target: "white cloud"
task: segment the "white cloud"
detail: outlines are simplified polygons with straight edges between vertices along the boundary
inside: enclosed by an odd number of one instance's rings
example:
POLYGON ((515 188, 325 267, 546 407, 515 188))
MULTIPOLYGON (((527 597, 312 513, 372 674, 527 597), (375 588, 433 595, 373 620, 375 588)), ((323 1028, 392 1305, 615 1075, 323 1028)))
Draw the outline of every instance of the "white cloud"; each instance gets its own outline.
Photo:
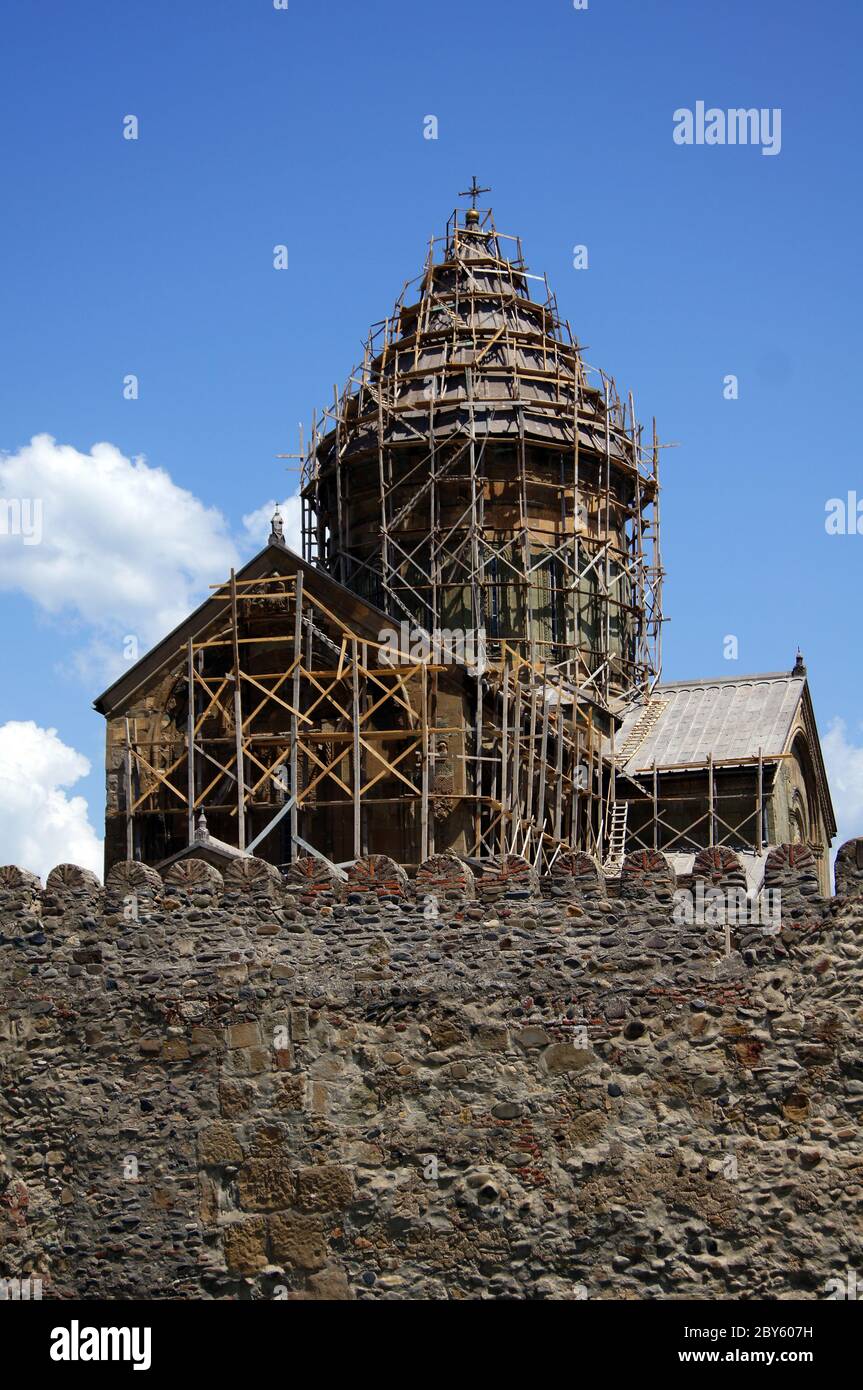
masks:
POLYGON ((69 861, 102 875, 103 846, 89 820, 86 800, 81 796, 68 796, 65 790, 90 772, 89 760, 61 741, 55 728, 43 729, 32 721, 10 721, 0 727, 0 859, 39 874, 43 880, 55 865, 69 861))
MULTIPOLYGON (((265 544, 276 503, 273 499, 243 517, 241 533, 234 537, 222 513, 175 483, 164 469, 150 466, 143 457, 127 458, 111 443, 95 444, 87 455, 42 433, 16 453, 0 453, 0 590, 22 592, 49 616, 81 630, 81 642, 63 667, 91 685, 108 684, 127 668, 130 637, 136 639, 138 656, 173 629, 207 594, 209 584, 223 581, 232 566, 265 544)), ((297 495, 280 502, 287 545, 301 551, 301 503, 297 495)))
POLYGON ((277 504, 274 498, 254 511, 243 516, 243 524, 247 540, 256 550, 263 547, 270 533, 272 517, 278 505, 283 520, 285 544, 298 554, 302 554, 301 527, 301 500, 298 495, 294 495, 277 504))
POLYGON ((835 717, 822 741, 822 746, 830 789, 838 824, 836 849, 847 840, 863 834, 863 746, 857 745, 848 737, 845 720, 835 717))
POLYGON ((222 514, 175 484, 164 470, 149 466, 143 458, 128 459, 111 443, 95 444, 88 455, 42 434, 14 454, 0 454, 0 500, 7 505, 0 513, 0 589, 21 591, 48 614, 82 619, 93 628, 92 643, 117 654, 114 674, 123 669, 122 639, 128 634, 136 636, 142 651, 180 622, 205 593, 208 583, 221 581, 237 561, 237 551, 222 514))
MULTIPOLYGON (((0 591, 23 593, 35 606, 34 620, 59 626, 69 641, 56 667, 94 690, 108 685, 183 619, 230 570, 265 544, 276 503, 272 500, 243 517, 242 527, 235 536, 219 509, 209 507, 143 458, 127 458, 113 444, 99 443, 86 454, 43 433, 15 453, 0 452, 0 591)), ((101 872, 102 847, 89 821, 86 800, 63 791, 90 772, 87 760, 59 739, 55 729, 44 729, 31 722, 10 722, 0 727, 0 859, 46 874, 57 862, 74 862, 101 872)), ((300 551, 301 500, 296 495, 280 503, 287 545, 300 551)))

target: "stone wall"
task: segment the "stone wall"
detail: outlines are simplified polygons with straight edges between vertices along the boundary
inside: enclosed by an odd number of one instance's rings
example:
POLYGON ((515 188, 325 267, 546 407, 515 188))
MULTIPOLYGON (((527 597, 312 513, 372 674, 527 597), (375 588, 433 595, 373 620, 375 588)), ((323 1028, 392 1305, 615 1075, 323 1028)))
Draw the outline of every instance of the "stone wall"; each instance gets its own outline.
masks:
MULTIPOLYGON (((42 1276, 45 1298, 824 1298, 827 1281, 863 1267, 859 1228, 863 1159, 858 1123, 863 1087, 858 1038, 862 1014, 863 841, 840 851, 837 898, 820 899, 811 859, 801 847, 780 847, 766 864, 766 884, 782 891, 781 921, 769 927, 681 917, 672 866, 653 852, 629 856, 619 881, 607 885, 587 855, 563 856, 546 879, 514 857, 481 876, 445 854, 428 861, 413 880, 383 855, 359 863, 340 884, 317 861, 302 861, 284 878, 262 861, 237 861, 224 878, 203 861, 182 860, 162 878, 141 864, 115 864, 104 888, 81 868, 58 866, 44 884, 16 868, 0 869, 0 1148, 0 1277, 42 1276)), ((685 886, 693 898, 743 882, 733 854, 704 850, 685 886)))

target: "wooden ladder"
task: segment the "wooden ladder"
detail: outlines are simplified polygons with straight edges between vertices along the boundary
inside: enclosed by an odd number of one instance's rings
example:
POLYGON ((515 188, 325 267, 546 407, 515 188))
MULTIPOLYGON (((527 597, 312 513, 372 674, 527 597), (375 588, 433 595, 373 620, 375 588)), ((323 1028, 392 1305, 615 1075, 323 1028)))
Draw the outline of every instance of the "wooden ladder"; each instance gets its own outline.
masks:
POLYGON ((608 842, 608 851, 603 866, 603 870, 606 875, 616 876, 620 874, 625 854, 627 831, 628 802, 614 802, 611 807, 611 818, 608 842))

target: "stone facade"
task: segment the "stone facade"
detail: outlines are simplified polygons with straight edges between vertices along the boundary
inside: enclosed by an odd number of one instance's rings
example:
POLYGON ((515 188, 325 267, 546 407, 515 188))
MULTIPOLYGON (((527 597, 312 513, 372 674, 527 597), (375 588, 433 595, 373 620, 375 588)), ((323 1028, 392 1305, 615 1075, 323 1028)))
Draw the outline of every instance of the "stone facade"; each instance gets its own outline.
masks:
MULTIPOLYGON (((0 869, 0 976, 6 1007, 0 1027, 3 1150, 0 1159, 0 1277, 42 1276, 45 1298, 542 1299, 824 1299, 827 1281, 863 1267, 859 1219, 863 1174, 859 1117, 863 1088, 858 1039, 862 1014, 863 840, 839 851, 839 897, 823 899, 802 845, 775 850, 766 867, 768 886, 783 894, 779 929, 679 923, 673 868, 657 853, 630 855, 618 883, 605 881, 585 855, 562 856, 546 878, 511 857, 493 873, 474 874, 453 856, 436 855, 411 879, 383 855, 358 863, 344 881, 305 861, 283 878, 258 860, 231 866, 224 878, 213 865, 186 859, 161 876, 141 864, 116 863, 105 886, 75 866, 61 865, 45 883, 13 867, 0 869)), ((742 883, 734 855, 703 854, 691 878, 711 892, 742 883)))

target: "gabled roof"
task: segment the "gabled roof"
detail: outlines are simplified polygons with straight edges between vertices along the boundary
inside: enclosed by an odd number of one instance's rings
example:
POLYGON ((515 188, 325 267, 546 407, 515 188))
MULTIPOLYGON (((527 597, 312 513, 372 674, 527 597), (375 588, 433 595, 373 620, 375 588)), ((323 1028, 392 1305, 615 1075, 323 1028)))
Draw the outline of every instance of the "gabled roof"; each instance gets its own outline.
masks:
MULTIPOLYGON (((378 641, 381 629, 399 626, 393 619, 349 590, 323 571, 309 564, 272 535, 266 546, 236 573, 237 580, 260 578, 275 571, 288 577, 302 571, 304 591, 318 598, 359 635, 378 641)), ((185 648, 189 640, 195 640, 216 620, 224 617, 224 602, 216 597, 209 597, 178 626, 148 652, 94 701, 94 708, 107 717, 128 706, 142 686, 147 684, 185 648)))
POLYGON ((156 869, 162 874, 175 863, 189 857, 200 858, 220 869, 224 869, 231 861, 248 857, 247 852, 210 835, 208 830, 202 829, 198 826, 193 841, 155 865, 156 869))
POLYGON ((757 761, 760 748, 763 757, 779 756, 786 751, 786 742, 806 686, 805 677, 781 673, 677 682, 656 686, 647 707, 638 705, 628 713, 616 738, 617 748, 628 753, 624 769, 633 774, 653 767, 704 763, 710 754, 716 760, 757 761), (644 736, 635 742, 641 728, 644 736), (626 748, 631 737, 635 746, 626 748))
POLYGON ((754 764, 760 759, 775 760, 789 752, 792 732, 801 714, 827 825, 835 834, 836 824, 805 669, 800 673, 774 673, 658 684, 648 701, 629 709, 615 738, 618 767, 629 776, 643 775, 653 769, 664 770, 703 767, 709 756, 718 761, 754 764))

